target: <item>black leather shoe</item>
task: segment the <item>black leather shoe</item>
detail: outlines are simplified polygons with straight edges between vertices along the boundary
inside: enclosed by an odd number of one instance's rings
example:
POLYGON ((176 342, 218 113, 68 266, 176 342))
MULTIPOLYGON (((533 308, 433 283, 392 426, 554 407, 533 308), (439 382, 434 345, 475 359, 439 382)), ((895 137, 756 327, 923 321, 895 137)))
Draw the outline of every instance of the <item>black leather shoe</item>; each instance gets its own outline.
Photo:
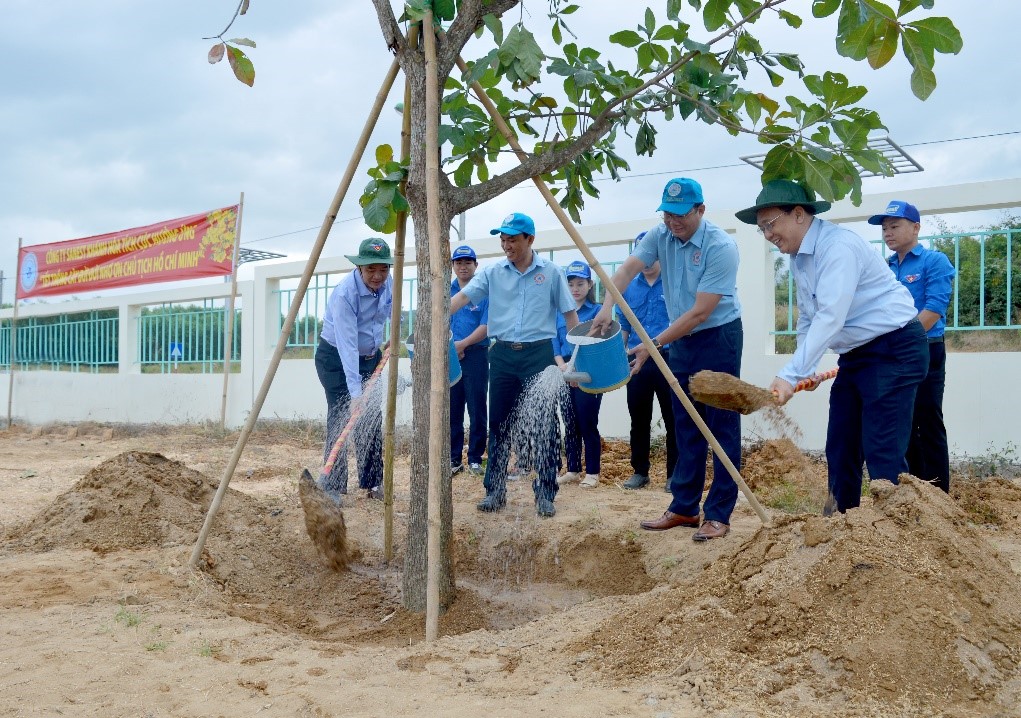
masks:
POLYGON ((477 509, 482 512, 494 512, 498 511, 504 507, 506 503, 505 495, 501 494, 491 493, 485 496, 477 505, 477 509))
POLYGON ((552 500, 541 498, 536 498, 536 510, 539 517, 547 518, 552 517, 556 514, 556 510, 552 500))
POLYGON ((635 490, 642 488, 649 484, 650 480, 648 476, 635 473, 623 483, 623 488, 635 490))

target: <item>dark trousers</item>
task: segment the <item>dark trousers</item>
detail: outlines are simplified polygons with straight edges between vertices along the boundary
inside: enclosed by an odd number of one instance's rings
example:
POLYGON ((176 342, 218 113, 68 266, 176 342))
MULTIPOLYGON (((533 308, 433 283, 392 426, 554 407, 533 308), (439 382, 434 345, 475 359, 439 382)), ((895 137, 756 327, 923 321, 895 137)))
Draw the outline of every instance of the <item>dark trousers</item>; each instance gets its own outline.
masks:
POLYGON ((582 446, 584 450, 584 465, 586 473, 595 475, 600 473, 601 439, 598 429, 598 417, 603 394, 589 394, 576 387, 569 387, 570 411, 564 413, 565 433, 565 448, 568 471, 581 473, 582 469, 582 446))
POLYGON ((487 440, 487 390, 489 374, 489 351, 488 346, 473 345, 465 350, 464 357, 460 359, 462 378, 450 389, 451 465, 455 466, 461 463, 465 437, 464 424, 464 415, 466 407, 469 418, 468 464, 481 463, 487 440))
MULTIPOLYGON (((720 371, 739 376, 743 346, 742 320, 738 319, 724 325, 700 331, 671 343, 669 364, 680 385, 735 467, 741 468, 741 433, 739 413, 712 407, 692 399, 689 389, 690 376, 702 370, 720 371)), ((672 396, 678 457, 669 485, 673 497, 669 509, 673 513, 697 517, 705 484, 708 443, 677 397, 672 396)), ((715 453, 713 460, 714 478, 702 508, 704 519, 729 523, 737 499, 738 487, 715 453)))
MULTIPOLYGON (((667 477, 673 474, 677 458, 677 449, 672 401, 673 393, 665 377, 651 359, 645 362, 637 375, 632 376, 626 387, 627 401, 631 422, 630 437, 631 465, 635 473, 645 476, 649 475, 650 465, 651 428, 654 398, 658 402, 666 431, 667 477)), ((669 352, 664 350, 664 356, 669 362, 669 352)))
POLYGON ((945 385, 946 350, 943 341, 928 343, 929 361, 927 375, 918 387, 914 405, 912 431, 906 455, 909 473, 934 484, 945 492, 949 492, 950 478, 950 466, 947 434, 944 422, 942 405, 945 385))
MULTIPOLYGON (((348 482, 347 449, 346 445, 353 440, 355 446, 360 488, 368 489, 381 485, 383 472, 382 451, 382 417, 380 411, 367 408, 357 421, 350 436, 339 453, 335 465, 322 486, 325 490, 346 491, 348 482)), ((337 349, 321 338, 315 354, 315 364, 319 379, 325 391, 328 410, 326 439, 324 453, 325 463, 337 438, 347 424, 351 413, 351 401, 342 364, 337 349)), ((381 352, 377 351, 372 358, 359 358, 359 372, 363 382, 370 378, 381 359, 381 352)))
MULTIPOLYGON (((529 343, 517 351, 504 342, 495 342, 490 351, 489 394, 489 430, 488 461, 483 484, 488 494, 505 495, 506 477, 512 438, 510 432, 514 411, 528 381, 554 363, 552 341, 529 343)), ((528 455, 539 476, 533 481, 533 489, 537 498, 554 499, 558 489, 556 481, 560 442, 557 408, 554 404, 543 412, 536 412, 543 425, 527 427, 528 434, 538 438, 528 455)))
POLYGON ((912 415, 917 388, 927 372, 928 360, 927 341, 921 324, 915 319, 902 328, 892 331, 840 356, 838 360, 839 372, 831 388, 826 450, 830 491, 840 512, 860 505, 864 462, 872 480, 885 479, 897 484, 900 473, 909 470, 905 458, 912 429, 912 415))

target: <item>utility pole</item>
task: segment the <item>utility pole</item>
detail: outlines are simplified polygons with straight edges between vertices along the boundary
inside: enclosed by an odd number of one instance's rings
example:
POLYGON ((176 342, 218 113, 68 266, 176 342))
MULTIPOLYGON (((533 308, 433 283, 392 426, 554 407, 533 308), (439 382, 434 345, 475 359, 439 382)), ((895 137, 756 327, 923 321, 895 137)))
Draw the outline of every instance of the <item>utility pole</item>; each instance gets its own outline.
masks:
POLYGON ((0 307, 4 306, 3 305, 3 294, 5 279, 4 275, 3 270, 0 270, 0 307))

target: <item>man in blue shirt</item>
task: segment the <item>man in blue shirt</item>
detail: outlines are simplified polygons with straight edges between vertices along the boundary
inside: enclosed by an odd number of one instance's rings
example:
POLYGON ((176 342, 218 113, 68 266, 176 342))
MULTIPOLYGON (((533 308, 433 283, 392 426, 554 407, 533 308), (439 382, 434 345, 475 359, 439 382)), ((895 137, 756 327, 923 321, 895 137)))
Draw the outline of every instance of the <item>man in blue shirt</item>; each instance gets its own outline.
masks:
MULTIPOLYGON (((658 402, 666 432, 667 470, 667 484, 665 489, 669 491, 669 479, 676 465, 677 451, 672 403, 673 393, 666 379, 653 361, 646 361, 626 385, 627 401, 630 417, 630 461, 634 474, 622 484, 625 489, 640 489, 649 484, 652 411, 654 397, 658 402)), ((641 271, 622 293, 626 302, 650 336, 657 336, 667 328, 670 322, 664 298, 660 265, 657 261, 641 271)), ((634 331, 630 322, 621 312, 618 317, 626 347, 630 352, 642 342, 634 331)), ((669 362, 669 345, 661 348, 661 353, 669 362)), ((647 234, 643 232, 636 237, 636 244, 647 234)))
MULTIPOLYGON (((736 243, 725 231, 704 219, 705 208, 701 185, 689 178, 675 178, 666 184, 659 208, 664 222, 649 231, 611 279, 622 293, 642 269, 659 260, 670 325, 652 337, 657 350, 670 343, 668 364, 688 398, 690 376, 702 370, 713 370, 739 376, 743 343, 743 331, 736 285, 739 258, 736 243)), ((666 530, 679 526, 700 528, 692 535, 697 542, 725 536, 729 531, 729 521, 737 499, 738 487, 718 458, 714 456, 714 479, 701 511, 705 515, 700 527, 699 507, 705 485, 708 443, 677 397, 672 398, 678 456, 669 484, 673 499, 668 510, 658 519, 640 523, 645 530, 666 530)), ((741 456, 740 414, 719 409, 692 400, 696 408, 735 466, 740 466, 741 456)), ((613 297, 609 294, 592 328, 597 329, 610 325, 613 297)), ((635 358, 632 375, 639 373, 649 356, 642 343, 630 351, 635 358)))
POLYGON ((881 256, 866 241, 853 232, 814 216, 831 208, 829 202, 814 199, 803 186, 789 180, 771 180, 760 192, 755 205, 735 214, 744 223, 756 224, 767 240, 790 258, 790 268, 796 284, 798 311, 796 352, 770 385, 782 405, 792 398, 797 381, 815 376, 817 364, 828 348, 839 354, 839 373, 831 388, 826 450, 830 492, 840 513, 860 505, 864 460, 872 480, 885 479, 897 484, 900 473, 907 470, 905 455, 911 431, 912 409, 917 388, 927 372, 928 356, 925 334, 908 291, 892 275, 881 256))
MULTIPOLYGON (((488 460, 484 481, 486 496, 476 507, 483 512, 498 511, 506 505, 506 484, 510 445, 508 421, 527 383, 547 367, 555 365, 553 343, 556 336, 556 314, 565 314, 568 330, 577 325, 577 313, 563 271, 551 261, 542 258, 532 250, 535 228, 531 218, 521 213, 514 213, 506 217, 501 227, 491 230, 491 234, 499 234, 505 259, 484 268, 451 299, 451 312, 455 313, 469 304, 490 299, 488 332, 493 341, 490 355, 488 460)), ((534 433, 542 437, 545 445, 539 447, 534 458, 538 475, 533 484, 537 514, 543 518, 555 515, 556 478, 560 440, 556 411, 540 412, 550 425, 535 428, 534 433)))
POLYGON ((888 258, 888 263, 895 276, 911 293, 921 326, 926 330, 929 356, 928 373, 918 388, 914 404, 912 431, 907 451, 908 470, 913 475, 930 482, 949 494, 950 471, 948 443, 942 408, 945 383, 946 352, 944 343, 945 315, 949 303, 955 271, 950 261, 943 253, 922 247, 919 243, 920 216, 916 207, 904 201, 891 201, 883 213, 870 217, 869 224, 881 226, 884 242, 892 253, 888 258))
MULTIPOLYGON (((384 325, 390 317, 392 302, 392 278, 389 271, 393 261, 389 246, 381 238, 369 238, 360 244, 358 255, 345 255, 356 268, 337 284, 328 299, 320 340, 315 356, 317 374, 326 394, 328 413, 324 462, 349 418, 351 401, 363 395, 362 382, 370 377, 380 362, 384 325)), ((366 412, 356 424, 353 439, 355 444, 360 488, 366 489, 370 498, 382 498, 382 419, 378 412, 366 412)), ((335 500, 347 492, 347 454, 345 446, 339 454, 333 469, 321 487, 335 500)))
MULTIPOLYGON (((486 399, 489 371, 487 327, 488 323, 488 298, 476 304, 469 304, 451 315, 451 330, 463 377, 450 388, 451 464, 452 475, 462 470, 462 452, 464 448, 464 415, 466 407, 469 417, 468 466, 470 473, 481 473, 481 463, 487 440, 486 415, 487 406, 486 399)), ((476 252, 468 246, 458 246, 452 254, 453 279, 451 285, 451 298, 467 286, 476 273, 478 264, 476 252)))

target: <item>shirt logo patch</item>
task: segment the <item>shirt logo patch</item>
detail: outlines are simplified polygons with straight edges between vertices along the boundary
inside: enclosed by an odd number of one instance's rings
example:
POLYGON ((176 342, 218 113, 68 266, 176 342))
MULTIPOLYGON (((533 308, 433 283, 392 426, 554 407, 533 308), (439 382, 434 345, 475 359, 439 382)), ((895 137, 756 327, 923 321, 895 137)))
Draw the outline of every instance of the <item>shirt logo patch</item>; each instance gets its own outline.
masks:
POLYGON ((700 264, 702 254, 700 250, 697 250, 692 257, 692 261, 694 266, 699 266, 700 264))
POLYGON ((904 279, 909 283, 913 283, 921 278, 921 274, 912 274, 910 275, 906 275, 904 279))
POLYGON ((535 285, 540 285, 544 283, 546 279, 545 274, 540 273, 535 276, 534 281, 535 285))

